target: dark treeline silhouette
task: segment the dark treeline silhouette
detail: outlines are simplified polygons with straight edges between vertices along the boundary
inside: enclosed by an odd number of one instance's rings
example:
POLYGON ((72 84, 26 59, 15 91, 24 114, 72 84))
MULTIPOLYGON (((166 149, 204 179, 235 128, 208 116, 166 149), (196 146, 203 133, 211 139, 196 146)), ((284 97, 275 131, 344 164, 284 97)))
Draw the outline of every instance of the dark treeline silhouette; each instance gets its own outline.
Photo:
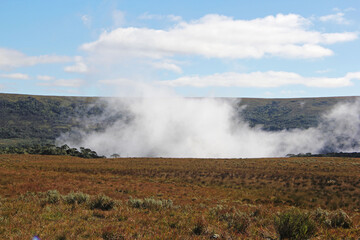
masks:
POLYGON ((105 156, 100 156, 94 151, 88 148, 80 147, 80 151, 76 148, 71 148, 67 145, 60 146, 60 147, 53 145, 49 144, 45 145, 41 145, 35 144, 37 145, 23 146, 18 146, 0 147, 0 154, 27 154, 50 155, 61 155, 74 156, 84 158, 105 158, 105 156))
POLYGON ((330 153, 326 153, 316 154, 308 153, 290 154, 285 155, 288 157, 343 157, 356 158, 360 158, 360 152, 328 152, 330 153))

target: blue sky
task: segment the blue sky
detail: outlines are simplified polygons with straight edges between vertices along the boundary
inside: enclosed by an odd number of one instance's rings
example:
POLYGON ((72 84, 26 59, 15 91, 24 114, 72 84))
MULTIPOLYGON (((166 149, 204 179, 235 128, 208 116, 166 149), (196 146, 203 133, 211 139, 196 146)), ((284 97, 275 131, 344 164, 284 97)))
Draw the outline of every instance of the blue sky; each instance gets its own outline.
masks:
POLYGON ((165 89, 183 96, 252 97, 280 98, 288 97, 350 96, 360 95, 360 4, 359 0, 337 1, 322 0, 312 1, 269 1, 265 0, 245 1, 120 1, 87 1, 1 0, 0 5, 0 92, 48 95, 107 96, 124 96, 140 94, 138 89, 165 89))

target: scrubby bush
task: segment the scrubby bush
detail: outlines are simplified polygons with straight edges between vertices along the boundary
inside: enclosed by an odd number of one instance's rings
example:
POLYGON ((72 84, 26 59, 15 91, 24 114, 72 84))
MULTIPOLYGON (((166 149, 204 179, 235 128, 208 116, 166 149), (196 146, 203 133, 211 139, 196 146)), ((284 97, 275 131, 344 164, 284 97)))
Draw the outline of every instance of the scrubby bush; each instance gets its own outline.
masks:
POLYGON ((143 203, 143 207, 147 209, 153 209, 158 210, 166 208, 170 208, 174 205, 173 204, 172 200, 157 200, 153 198, 145 198, 143 203))
POLYGON ((275 228, 281 239, 292 239, 299 240, 308 239, 315 234, 316 230, 315 224, 308 214, 300 211, 299 209, 292 209, 282 213, 275 217, 275 228))
POLYGON ((228 227, 229 228, 236 232, 241 233, 245 233, 250 224, 250 216, 246 213, 237 210, 233 208, 231 209, 227 209, 225 208, 221 205, 217 205, 217 206, 211 209, 210 210, 210 215, 220 221, 223 221, 227 223, 228 227))
POLYGON ((162 199, 157 200, 153 198, 145 198, 144 200, 140 199, 136 199, 130 198, 128 202, 128 205, 135 208, 140 208, 154 210, 158 210, 163 209, 170 208, 174 205, 173 204, 172 200, 160 200, 162 199))
POLYGON ((66 233, 62 233, 56 236, 55 237, 54 239, 57 240, 67 240, 66 233))
POLYGON ((192 229, 192 233, 195 235, 202 235, 206 233, 207 229, 207 224, 204 218, 199 218, 196 222, 194 228, 192 229))
POLYGON ((225 209, 222 205, 218 205, 215 207, 210 209, 210 216, 211 216, 219 220, 220 221, 227 221, 231 216, 231 214, 228 209, 225 209))
POLYGON ((61 194, 56 190, 48 190, 46 193, 46 197, 45 202, 49 204, 56 204, 60 202, 61 198, 61 194))
POLYGON ((107 227, 102 230, 102 238, 105 240, 121 240, 125 239, 123 235, 111 227, 107 227))
POLYGON ((228 220, 228 227, 232 229, 236 232, 241 233, 245 233, 250 224, 250 218, 248 215, 248 214, 238 211, 236 211, 236 212, 230 215, 231 216, 228 220))
POLYGON ((351 219, 344 211, 340 209, 336 211, 332 212, 329 212, 320 208, 317 208, 313 215, 315 220, 328 227, 335 228, 339 227, 346 228, 350 228, 352 224, 352 220, 351 219))
POLYGON ((335 228, 339 227, 346 228, 350 228, 352 224, 352 220, 351 219, 343 210, 340 209, 336 211, 331 213, 329 217, 331 222, 331 227, 335 228))
POLYGON ((107 196, 103 195, 98 195, 96 196, 90 200, 89 207, 90 205, 90 209, 91 209, 110 210, 114 208, 116 204, 116 201, 107 196))
POLYGON ((142 199, 138 199, 130 198, 128 201, 128 205, 134 208, 142 208, 143 204, 143 200, 142 199))
POLYGON ((316 209, 313 214, 313 218, 319 223, 328 227, 332 226, 331 225, 331 220, 329 218, 330 213, 327 211, 319 207, 319 208, 316 209))
POLYGON ((69 204, 78 204, 87 203, 89 201, 90 197, 89 195, 81 192, 72 192, 70 193, 64 197, 64 201, 69 204))

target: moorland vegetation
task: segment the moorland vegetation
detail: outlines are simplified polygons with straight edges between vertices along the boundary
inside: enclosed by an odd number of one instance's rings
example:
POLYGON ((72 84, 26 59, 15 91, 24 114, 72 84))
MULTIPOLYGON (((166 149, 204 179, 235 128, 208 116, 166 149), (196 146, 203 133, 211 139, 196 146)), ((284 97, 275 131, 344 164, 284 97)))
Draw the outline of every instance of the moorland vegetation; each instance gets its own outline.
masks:
POLYGON ((360 182, 358 174, 360 170, 360 160, 356 158, 347 158, 325 157, 320 158, 304 157, 261 159, 169 159, 125 158, 89 159, 67 156, 57 156, 14 154, 2 154, 0 158, 0 236, 4 239, 29 239, 35 235, 43 239, 357 239, 360 235, 360 182))

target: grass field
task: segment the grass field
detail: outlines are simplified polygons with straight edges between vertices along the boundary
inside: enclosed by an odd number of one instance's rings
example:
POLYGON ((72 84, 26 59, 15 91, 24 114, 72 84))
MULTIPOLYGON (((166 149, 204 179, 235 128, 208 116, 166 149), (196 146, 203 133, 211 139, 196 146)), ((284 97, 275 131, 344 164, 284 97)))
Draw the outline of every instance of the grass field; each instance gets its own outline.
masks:
MULTIPOLYGON (((312 227, 311 239, 358 239, 360 235, 360 159, 340 158, 291 158, 257 159, 174 159, 156 158, 85 159, 62 156, 11 155, 0 155, 0 239, 29 239, 36 235, 43 239, 214 239, 279 239, 286 216, 312 224, 306 226, 307 232, 312 227)), ((299 234, 291 239, 302 239, 299 234)))

